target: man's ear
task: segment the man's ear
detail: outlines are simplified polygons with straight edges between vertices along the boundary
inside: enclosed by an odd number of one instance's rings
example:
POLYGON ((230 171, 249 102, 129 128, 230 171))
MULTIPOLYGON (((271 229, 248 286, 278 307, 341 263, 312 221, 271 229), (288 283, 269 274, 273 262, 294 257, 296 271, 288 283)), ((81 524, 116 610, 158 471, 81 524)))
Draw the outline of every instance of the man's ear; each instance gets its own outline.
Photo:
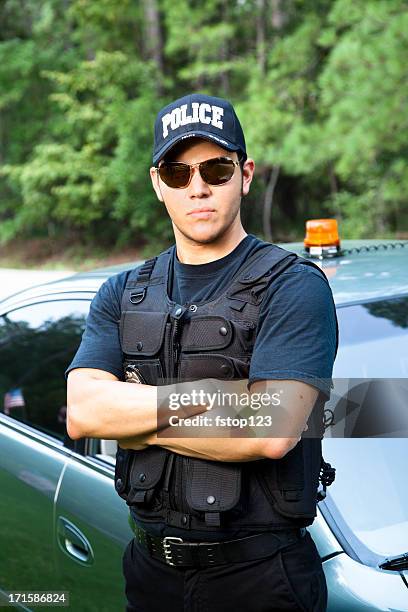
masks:
POLYGON ((155 168, 151 166, 150 171, 150 175, 152 183, 153 188, 159 201, 162 202, 164 201, 163 198, 160 187, 158 173, 157 173, 155 168))
POLYGON ((248 194, 253 177, 255 168, 255 163, 253 159, 249 158, 243 163, 242 174, 242 195, 244 196, 248 194))

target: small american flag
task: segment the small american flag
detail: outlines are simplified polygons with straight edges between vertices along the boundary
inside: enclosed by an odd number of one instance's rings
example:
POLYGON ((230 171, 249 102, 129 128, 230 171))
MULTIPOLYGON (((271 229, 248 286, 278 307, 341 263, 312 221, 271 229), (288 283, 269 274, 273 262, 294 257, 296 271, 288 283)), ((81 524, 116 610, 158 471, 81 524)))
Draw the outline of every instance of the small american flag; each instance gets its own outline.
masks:
POLYGON ((4 396, 4 414, 10 415, 11 410, 18 407, 25 407, 25 403, 23 395, 21 388, 15 388, 7 392, 4 396))

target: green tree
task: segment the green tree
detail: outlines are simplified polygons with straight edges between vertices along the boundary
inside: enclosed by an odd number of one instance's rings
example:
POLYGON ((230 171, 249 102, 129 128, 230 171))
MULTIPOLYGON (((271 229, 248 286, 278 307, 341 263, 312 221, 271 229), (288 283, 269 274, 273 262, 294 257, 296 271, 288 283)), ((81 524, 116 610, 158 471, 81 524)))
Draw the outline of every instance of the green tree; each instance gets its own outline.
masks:
POLYGON ((0 9, 0 241, 4 242, 16 236, 48 236, 105 245, 151 242, 155 248, 171 239, 171 227, 162 205, 155 200, 148 175, 153 137, 152 128, 157 110, 172 99, 195 90, 232 99, 244 126, 249 154, 257 161, 257 176, 243 209, 244 227, 269 239, 300 238, 305 218, 335 215, 341 223, 342 234, 349 237, 390 235, 408 226, 406 106, 408 84, 404 73, 407 53, 408 8, 405 0, 213 0, 158 0, 135 3, 131 0, 45 0, 41 4, 32 0, 5 0, 0 9))
POLYGON ((340 212, 346 232, 354 237, 380 235, 407 225, 408 215, 407 113, 408 85, 405 59, 408 55, 408 8, 405 0, 356 2, 337 0, 328 17, 328 25, 320 40, 321 44, 332 49, 319 80, 321 91, 321 111, 325 125, 322 148, 326 156, 331 159, 342 186, 331 198, 333 204, 340 212))

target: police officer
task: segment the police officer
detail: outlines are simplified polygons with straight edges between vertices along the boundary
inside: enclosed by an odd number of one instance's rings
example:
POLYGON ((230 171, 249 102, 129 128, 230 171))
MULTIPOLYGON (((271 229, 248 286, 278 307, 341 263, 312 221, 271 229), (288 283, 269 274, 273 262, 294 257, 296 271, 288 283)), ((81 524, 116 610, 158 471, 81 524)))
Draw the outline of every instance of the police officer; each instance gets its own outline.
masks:
MULTIPOLYGON (((140 266, 107 279, 93 300, 81 346, 68 369, 68 434, 75 439, 85 436, 119 440, 115 477, 115 489, 130 507, 135 534, 122 557, 129 611, 244 611, 326 610, 327 590, 320 558, 307 528, 316 516, 318 481, 322 462, 320 433, 306 438, 300 434, 310 426, 316 409, 319 416, 330 392, 329 383, 337 347, 336 314, 329 285, 320 270, 308 261, 245 232, 240 217, 241 198, 248 193, 254 172, 254 161, 248 157, 241 125, 231 104, 227 100, 194 93, 173 102, 160 111, 155 122, 153 164, 149 174, 158 200, 165 205, 173 226, 176 244, 140 266), (224 424, 223 437, 192 435, 193 427, 174 434, 168 418, 156 408, 170 388, 192 392, 194 381, 242 391, 242 380, 250 398, 272 388, 285 398, 291 426, 267 437, 235 437, 234 428, 224 424)), ((209 414, 208 403, 190 401, 177 412, 176 424, 187 416, 209 414)))

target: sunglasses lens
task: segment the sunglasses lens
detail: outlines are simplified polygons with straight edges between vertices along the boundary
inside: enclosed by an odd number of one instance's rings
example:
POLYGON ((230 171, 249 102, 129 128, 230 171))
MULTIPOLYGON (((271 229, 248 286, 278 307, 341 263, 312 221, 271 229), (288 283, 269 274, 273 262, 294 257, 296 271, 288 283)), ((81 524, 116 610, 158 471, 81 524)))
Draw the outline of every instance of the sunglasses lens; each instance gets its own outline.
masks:
MULTIPOLYGON (((201 177, 208 185, 221 185, 229 181, 233 176, 235 169, 235 164, 231 159, 220 157, 205 161, 199 164, 201 177)), ((186 188, 190 181, 190 165, 179 162, 165 162, 158 169, 159 175, 162 181, 168 186, 172 188, 186 188)))
POLYGON ((162 181, 168 186, 172 188, 182 188, 188 185, 190 175, 190 169, 187 164, 179 163, 163 163, 159 168, 159 175, 162 181))
POLYGON ((200 167, 201 174, 204 181, 211 185, 220 185, 229 181, 234 174, 235 166, 233 161, 226 158, 215 158, 203 162, 200 167))

